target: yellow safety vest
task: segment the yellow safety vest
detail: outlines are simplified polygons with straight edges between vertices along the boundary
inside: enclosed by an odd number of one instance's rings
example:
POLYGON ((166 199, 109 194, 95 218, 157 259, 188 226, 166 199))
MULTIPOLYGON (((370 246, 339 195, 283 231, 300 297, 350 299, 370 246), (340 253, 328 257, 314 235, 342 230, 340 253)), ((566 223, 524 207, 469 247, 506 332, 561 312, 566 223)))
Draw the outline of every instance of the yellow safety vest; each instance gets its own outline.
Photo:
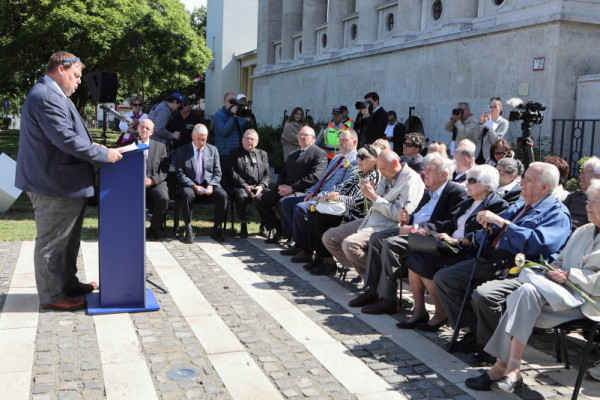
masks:
POLYGON ((329 159, 333 159, 339 152, 339 134, 347 127, 343 123, 341 129, 335 130, 333 122, 330 122, 326 129, 326 131, 324 134, 324 144, 325 150, 329 159))

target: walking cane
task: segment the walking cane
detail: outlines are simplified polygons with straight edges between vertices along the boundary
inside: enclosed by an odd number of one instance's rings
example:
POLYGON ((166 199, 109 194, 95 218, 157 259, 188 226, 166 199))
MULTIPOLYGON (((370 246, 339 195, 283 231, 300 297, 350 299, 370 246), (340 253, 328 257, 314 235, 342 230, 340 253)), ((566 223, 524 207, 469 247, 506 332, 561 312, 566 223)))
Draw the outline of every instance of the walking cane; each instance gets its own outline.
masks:
POLYGON ((478 250, 476 259, 474 260, 472 269, 466 292, 462 302, 460 310, 457 318, 455 323, 455 327, 452 338, 447 350, 449 353, 453 353, 453 348, 457 339, 458 335, 460 331, 460 325, 462 317, 463 312, 469 299, 471 295, 472 288, 477 264, 477 260, 481 257, 486 240, 489 232, 485 229, 483 238, 480 246, 478 250))

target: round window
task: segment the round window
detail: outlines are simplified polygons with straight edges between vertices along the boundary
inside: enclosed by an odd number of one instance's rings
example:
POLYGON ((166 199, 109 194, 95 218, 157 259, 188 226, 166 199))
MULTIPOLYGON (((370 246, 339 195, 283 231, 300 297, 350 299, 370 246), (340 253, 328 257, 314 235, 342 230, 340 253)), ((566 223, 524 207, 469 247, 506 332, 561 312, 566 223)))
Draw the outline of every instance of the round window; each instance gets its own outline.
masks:
POLYGON ((321 38, 321 40, 322 48, 326 48, 327 44, 327 35, 328 34, 324 33, 321 38))
POLYGON ((389 13, 386 18, 386 28, 388 32, 392 31, 394 27, 394 15, 393 13, 389 13))
POLYGON ((441 17, 443 9, 443 5, 441 0, 435 0, 432 6, 432 16, 434 21, 438 21, 441 17))
POLYGON ((504 2, 504 0, 493 0, 493 3, 497 6, 502 5, 504 2))
POLYGON ((350 30, 350 36, 352 40, 355 40, 357 37, 357 29, 358 29, 356 24, 352 24, 350 30))

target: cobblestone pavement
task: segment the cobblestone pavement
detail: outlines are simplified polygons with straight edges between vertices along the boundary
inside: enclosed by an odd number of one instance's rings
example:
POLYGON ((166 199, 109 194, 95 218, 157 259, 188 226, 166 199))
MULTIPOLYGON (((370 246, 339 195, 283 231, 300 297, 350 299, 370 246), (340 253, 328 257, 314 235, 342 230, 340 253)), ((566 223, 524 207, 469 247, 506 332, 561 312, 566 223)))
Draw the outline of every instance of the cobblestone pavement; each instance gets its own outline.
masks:
MULTIPOLYGON (((312 281, 302 278, 301 265, 284 262, 271 251, 264 251, 261 240, 229 239, 223 246, 199 237, 196 245, 185 245, 176 241, 164 241, 151 247, 164 249, 191 282, 195 292, 206 299, 206 306, 213 310, 242 350, 231 354, 244 353, 273 392, 267 398, 300 399, 335 399, 426 398, 453 399, 510 398, 490 392, 472 392, 463 385, 464 378, 480 372, 468 365, 469 355, 462 354, 448 355, 445 349, 452 331, 447 327, 437 334, 410 332, 422 345, 404 342, 387 328, 410 314, 407 307, 395 316, 367 317, 348 309, 338 296, 358 291, 355 286, 336 277, 312 281), (371 394, 367 388, 356 389, 344 374, 343 356, 358 364, 366 382, 376 382, 385 392, 371 394), (240 277, 247 273, 256 278, 253 287, 260 287, 276 297, 262 298, 242 283, 240 277), (301 317, 286 323, 282 313, 276 311, 291 306, 301 317), (322 332, 330 348, 321 349, 312 342, 315 332, 322 332), (335 346, 343 350, 336 354, 335 346)), ((0 368, 0 383, 5 384, 15 374, 25 373, 30 383, 26 391, 3 391, 0 398, 13 399, 96 399, 139 398, 129 392, 118 393, 112 380, 122 380, 125 390, 129 379, 134 380, 134 374, 115 377, 102 367, 112 362, 106 359, 106 349, 99 344, 98 330, 106 318, 89 316, 83 311, 68 313, 39 311, 34 327, 35 343, 25 365, 32 365, 28 371, 10 370, 11 360, 4 360, 8 367, 0 368)), ((218 356, 194 329, 194 321, 176 293, 163 293, 153 290, 161 309, 155 312, 124 314, 134 329, 137 342, 131 345, 141 350, 151 392, 159 399, 254 399, 258 396, 250 389, 236 387, 236 381, 244 382, 243 377, 233 377, 216 362, 218 356), (166 375, 169 370, 183 367, 193 367, 200 373, 196 379, 173 381, 166 375)), ((524 367, 524 378, 528 388, 518 396, 525 399, 569 399, 580 358, 580 348, 572 343, 569 347, 572 369, 567 371, 554 361, 554 338, 550 332, 538 332, 532 336, 533 350, 526 355, 536 363, 524 367)), ((22 243, 0 243, 0 307, 4 308, 7 296, 17 296, 10 285, 16 286, 15 271, 19 257, 32 258, 32 254, 22 254, 22 243)), ((166 270, 157 268, 163 260, 150 250, 147 254, 147 273, 153 282, 168 289, 171 279, 162 279, 166 270)), ((586 377, 580 398, 599 398, 600 385, 586 377)), ((4 309, 0 319, 0 339, 20 328, 1 325, 2 319, 9 316, 4 309)), ((582 342, 575 333, 572 340, 582 342)), ((85 268, 79 268, 83 279, 85 268)))

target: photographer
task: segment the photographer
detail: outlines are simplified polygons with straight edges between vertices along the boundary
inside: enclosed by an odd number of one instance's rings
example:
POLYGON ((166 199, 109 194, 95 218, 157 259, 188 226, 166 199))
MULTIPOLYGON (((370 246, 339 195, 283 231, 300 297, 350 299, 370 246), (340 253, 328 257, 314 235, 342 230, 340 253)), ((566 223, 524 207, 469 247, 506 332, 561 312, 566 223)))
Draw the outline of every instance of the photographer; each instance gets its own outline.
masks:
POLYGON ((452 156, 454 155, 455 143, 467 138, 475 144, 477 140, 479 131, 479 125, 477 120, 470 111, 470 105, 466 102, 459 102, 457 108, 452 110, 452 115, 445 127, 446 130, 453 133, 451 146, 450 147, 450 152, 452 156))
POLYGON ((481 125, 478 139, 476 142, 477 147, 475 152, 476 156, 476 163, 480 165, 488 162, 490 155, 490 147, 497 141, 503 138, 508 129, 509 122, 501 116, 503 108, 501 97, 490 98, 489 109, 487 108, 482 112, 479 125, 481 125))
POLYGON ((257 125, 256 118, 251 109, 252 101, 248 102, 246 95, 239 93, 237 97, 238 106, 246 109, 242 112, 238 112, 239 116, 243 117, 246 121, 246 129, 257 129, 257 125))
POLYGON ((356 102, 355 107, 362 115, 361 129, 359 139, 360 146, 368 143, 372 143, 377 139, 385 137, 385 130, 388 123, 388 118, 387 113, 379 104, 379 97, 377 93, 373 92, 369 92, 364 97, 364 102, 356 102))
POLYGON ((213 123, 215 139, 215 145, 219 153, 221 170, 226 171, 230 170, 228 161, 231 150, 241 147, 241 138, 246 129, 246 119, 238 115, 239 106, 236 98, 236 94, 230 91, 224 95, 224 104, 222 108, 216 112, 213 118, 213 123))

